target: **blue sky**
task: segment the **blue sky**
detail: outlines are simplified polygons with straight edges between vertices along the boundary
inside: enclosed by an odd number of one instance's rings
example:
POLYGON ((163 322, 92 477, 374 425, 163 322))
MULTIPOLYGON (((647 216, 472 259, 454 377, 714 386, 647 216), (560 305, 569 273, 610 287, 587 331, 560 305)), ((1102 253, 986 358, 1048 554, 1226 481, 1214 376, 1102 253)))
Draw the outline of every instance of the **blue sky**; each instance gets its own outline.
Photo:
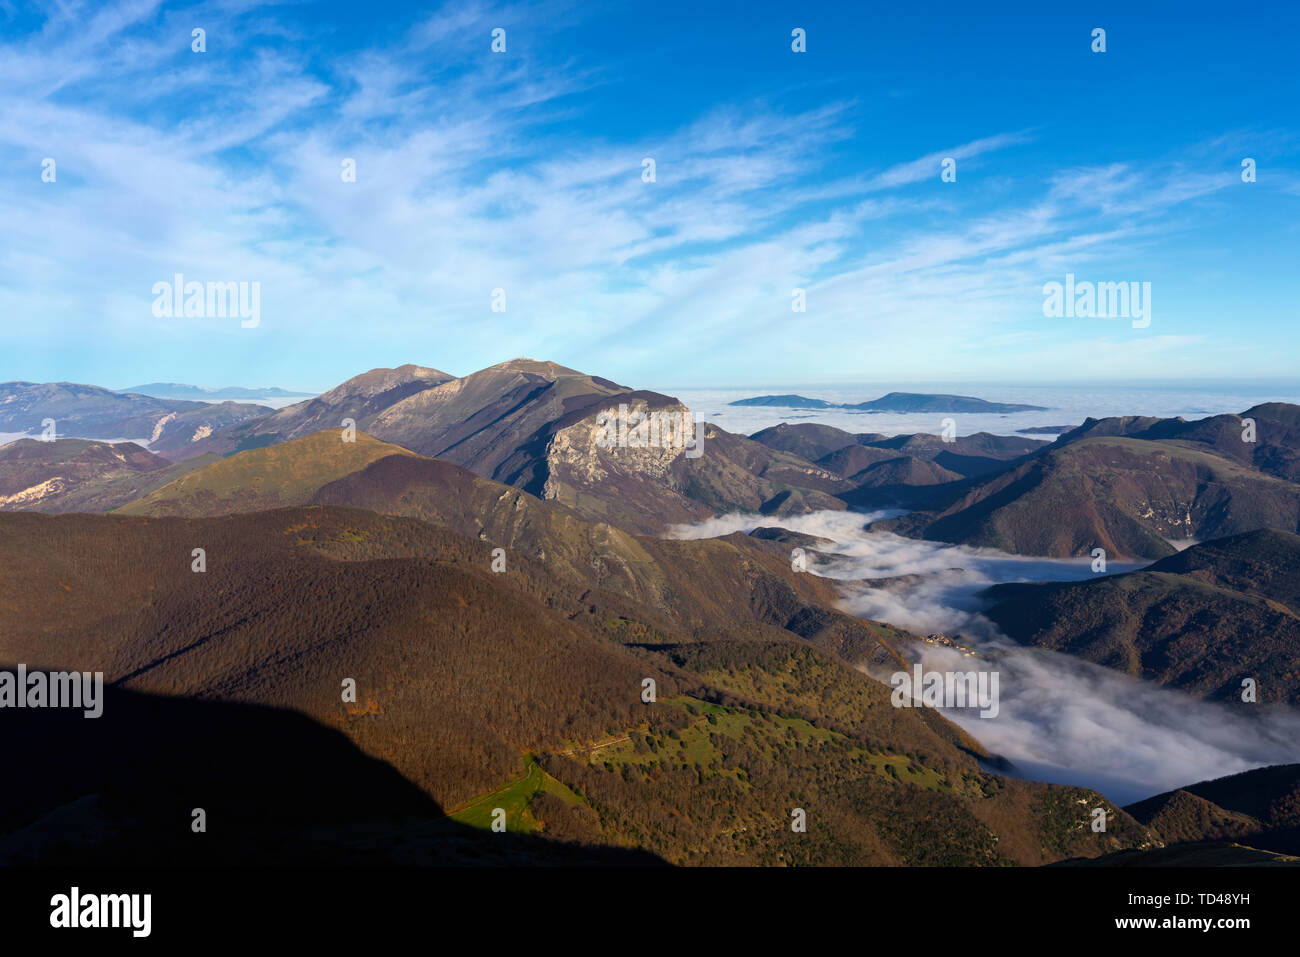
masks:
POLYGON ((150 380, 323 389, 370 367, 414 362, 461 374, 518 355, 546 358, 643 388, 856 381, 1008 382, 1288 379, 1300 378, 1300 78, 1300 15, 1293 6, 1087 5, 935 4, 473 4, 62 3, 43 8, 0 0, 0 379, 83 381, 118 388, 150 380), (179 272, 188 280, 260 282, 261 324, 247 329, 228 317, 155 317, 153 286, 179 272), (1151 321, 1043 317, 1043 285, 1070 274, 1096 282, 1151 282, 1151 321), (1106 29, 1106 53, 1091 52, 1093 28, 1106 29), (1257 182, 1242 183, 1243 158, 1257 161, 1257 182), (807 52, 791 51, 793 28, 806 30, 807 52), (806 289, 806 312, 791 311, 792 289, 806 289), (206 53, 191 51, 193 28, 206 30, 206 53), (945 157, 957 160, 955 183, 939 178, 945 157), (342 159, 356 159, 356 182, 342 182, 342 159), (506 30, 506 52, 490 50, 495 27, 506 30), (42 182, 43 159, 56 160, 56 181, 42 182), (642 182, 645 157, 656 160, 656 182, 642 182), (491 311, 493 289, 505 289, 505 312, 491 311))

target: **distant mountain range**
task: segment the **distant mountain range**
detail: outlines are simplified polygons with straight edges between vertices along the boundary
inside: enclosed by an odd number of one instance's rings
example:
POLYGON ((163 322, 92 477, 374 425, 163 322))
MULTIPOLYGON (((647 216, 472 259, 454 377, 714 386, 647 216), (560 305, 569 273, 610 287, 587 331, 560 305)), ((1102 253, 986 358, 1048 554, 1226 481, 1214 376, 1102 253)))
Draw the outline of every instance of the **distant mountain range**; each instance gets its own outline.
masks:
POLYGON ((174 464, 134 443, 127 442, 109 443, 78 439, 62 439, 51 442, 23 439, 0 447, 0 509, 54 512, 105 512, 127 504, 189 471, 211 463, 217 456, 201 456, 180 464, 174 464))
POLYGON ((1008 413, 1030 411, 1044 411, 1045 407, 1023 404, 989 402, 975 397, 953 395, 892 392, 877 399, 854 404, 829 402, 797 395, 768 395, 732 401, 731 406, 751 406, 799 409, 833 409, 866 412, 925 413, 1008 413))
POLYGON ((273 411, 266 406, 230 402, 208 403, 121 393, 95 386, 70 383, 34 383, 17 381, 0 383, 0 431, 42 435, 47 420, 53 419, 56 436, 98 439, 144 439, 155 449, 184 447, 197 438, 235 423, 262 417, 273 411))
POLYGON ((203 401, 263 399, 270 398, 290 398, 307 397, 314 393, 288 391, 277 387, 259 388, 226 387, 222 388, 210 388, 177 383, 160 383, 156 382, 124 389, 119 391, 128 394, 139 394, 158 398, 203 401))
POLYGON ((1176 552, 1175 542, 1210 539, 1268 527, 1294 533, 1300 530, 1300 407, 1268 402, 1235 415, 1220 415, 1194 421, 1133 417, 1089 419, 1020 463, 964 487, 952 483, 949 498, 935 497, 931 506, 876 527, 926 539, 996 548, 1021 554, 1063 557, 1089 554, 1093 548, 1104 548, 1109 557, 1159 558, 1176 552))
POLYGON ((600 448, 600 418, 625 406, 629 414, 654 412, 689 418, 689 410, 675 399, 653 392, 639 391, 553 363, 518 358, 462 377, 412 365, 366 372, 314 398, 213 432, 196 442, 154 448, 176 461, 209 452, 224 455, 301 438, 324 429, 340 429, 345 418, 374 438, 460 465, 479 475, 570 505, 589 518, 608 520, 635 531, 656 532, 673 523, 690 522, 727 510, 767 510, 777 514, 845 506, 834 494, 850 487, 840 476, 711 425, 697 424, 707 453, 692 459, 681 444, 652 448, 600 448))
MULTIPOLYGON (((274 445, 353 423, 359 432, 405 450, 457 464, 480 476, 568 505, 584 517, 642 533, 661 533, 667 526, 733 511, 759 512, 777 517, 822 509, 905 507, 912 513, 878 525, 904 535, 1063 558, 1104 548, 1110 558, 1158 558, 1175 552, 1172 543, 1272 528, 1295 533, 1300 525, 1300 408, 1274 403, 1193 422, 1144 418, 1090 419, 1049 442, 1024 436, 964 436, 856 434, 814 423, 781 424, 746 437, 701 422, 704 454, 692 458, 683 447, 601 448, 599 419, 622 406, 631 414, 690 415, 678 400, 545 362, 519 358, 461 377, 414 365, 369 371, 315 397, 277 410, 255 405, 167 400, 71 384, 0 384, 0 429, 37 431, 45 418, 55 418, 58 433, 122 438, 138 431, 167 466, 274 445), (1248 419, 1255 423, 1254 441, 1243 441, 1248 419)), ((106 453, 92 465, 84 445, 65 450, 46 445, 0 455, 0 485, 10 508, 116 508, 187 472, 140 468, 106 453), (123 483, 120 468, 140 474, 123 483)))
POLYGON ((785 423, 756 432, 751 438, 764 445, 804 457, 819 466, 844 477, 850 489, 836 494, 848 505, 864 507, 899 506, 915 508, 952 500, 976 477, 1004 472, 1010 464, 1046 446, 1043 440, 978 433, 945 440, 939 435, 921 433, 890 436, 874 433, 852 433, 816 423, 785 423))
MULTIPOLYGON (((151 425, 156 433, 150 447, 173 471, 147 470, 128 482, 121 482, 113 456, 104 460, 102 474, 83 472, 75 490, 61 465, 73 453, 49 447, 24 450, 21 462, 0 456, 0 472, 10 469, 11 506, 61 511, 96 504, 114 509, 185 473, 180 464, 199 457, 225 456, 340 428, 350 419, 362 433, 401 448, 462 465, 475 473, 569 505, 583 515, 641 532, 660 532, 670 523, 689 522, 728 511, 747 510, 776 516, 885 500, 911 501, 917 489, 1002 470, 1005 462, 1041 447, 1042 441, 980 434, 944 444, 937 436, 850 436, 811 451, 802 442, 783 443, 784 426, 747 438, 701 422, 698 426, 707 453, 693 459, 680 448, 600 448, 596 442, 599 416, 624 406, 632 413, 690 415, 677 399, 637 390, 550 363, 518 358, 463 377, 412 365, 364 373, 314 398, 277 410, 231 403, 213 405, 118 394, 92 387, 24 386, 27 420, 54 414, 66 430, 91 425, 101 432, 151 425), (38 400, 47 388, 59 401, 42 405, 38 400), (47 457, 45 474, 35 465, 47 457), (77 402, 64 394, 79 389, 77 402)), ((789 435, 806 434, 802 425, 789 435)))

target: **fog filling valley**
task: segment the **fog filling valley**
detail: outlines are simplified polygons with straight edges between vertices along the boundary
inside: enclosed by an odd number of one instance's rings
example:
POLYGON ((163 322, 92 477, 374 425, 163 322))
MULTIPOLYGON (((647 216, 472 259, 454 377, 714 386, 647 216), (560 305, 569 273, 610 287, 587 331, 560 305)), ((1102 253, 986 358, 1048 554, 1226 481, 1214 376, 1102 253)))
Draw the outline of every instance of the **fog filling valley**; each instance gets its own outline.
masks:
MULTIPOLYGON (((1038 558, 906 538, 891 533, 866 531, 865 526, 899 511, 863 513, 824 511, 802 516, 730 515, 671 529, 674 538, 709 538, 770 525, 831 540, 837 544, 813 548, 835 555, 808 556, 809 572, 836 580, 843 597, 843 610, 860 617, 883 621, 918 634, 961 635, 977 657, 938 645, 924 644, 920 660, 926 670, 965 672, 987 667, 1000 673, 1000 708, 996 717, 980 718, 977 709, 945 709, 943 713, 993 752, 1013 762, 1017 777, 1093 787, 1120 805, 1172 789, 1266 765, 1300 760, 1300 713, 1284 706, 1257 705, 1258 717, 1246 718, 1224 707, 1057 652, 1023 647, 1007 639, 981 611, 977 593, 995 583, 1077 580, 1094 577, 1090 558, 1061 559, 1038 558)), ((1143 566, 1110 562, 1108 575, 1143 566)))

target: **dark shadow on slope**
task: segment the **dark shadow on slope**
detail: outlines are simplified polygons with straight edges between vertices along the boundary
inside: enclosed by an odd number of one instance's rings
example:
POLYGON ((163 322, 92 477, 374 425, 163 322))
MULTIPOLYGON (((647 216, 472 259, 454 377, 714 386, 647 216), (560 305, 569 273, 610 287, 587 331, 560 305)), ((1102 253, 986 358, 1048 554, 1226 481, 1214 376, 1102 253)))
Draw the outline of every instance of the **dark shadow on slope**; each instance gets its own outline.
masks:
POLYGON ((529 835, 485 831, 450 821, 439 805, 389 765, 364 755, 346 736, 298 713, 261 706, 149 695, 105 687, 103 716, 94 720, 73 709, 0 709, 0 745, 5 771, 0 797, 0 866, 146 866, 655 865, 664 862, 650 853, 561 843, 529 835), (192 832, 193 809, 206 811, 207 833, 192 832))

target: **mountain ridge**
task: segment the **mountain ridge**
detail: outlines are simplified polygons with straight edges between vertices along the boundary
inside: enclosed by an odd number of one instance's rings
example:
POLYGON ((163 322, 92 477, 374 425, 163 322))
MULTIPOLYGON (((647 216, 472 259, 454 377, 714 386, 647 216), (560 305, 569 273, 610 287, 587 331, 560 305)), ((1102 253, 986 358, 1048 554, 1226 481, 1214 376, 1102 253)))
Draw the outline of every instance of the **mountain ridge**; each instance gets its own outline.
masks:
POLYGON ((750 407, 756 406, 767 407, 815 409, 835 409, 866 412, 937 413, 1010 413, 1028 411, 1047 411, 1046 407, 1025 404, 992 402, 975 397, 946 394, 891 392, 876 399, 857 403, 835 403, 794 394, 760 396, 728 402, 729 406, 750 407))
POLYGON ((1197 544, 1139 570, 1077 582, 996 585, 982 593, 993 604, 983 613, 1011 638, 1022 644, 1060 651, 1207 698, 1240 706, 1244 678, 1255 680, 1259 702, 1300 703, 1300 598, 1300 535, 1263 529, 1197 544))
POLYGON ((156 398, 202 401, 232 399, 287 398, 306 398, 314 393, 287 390, 277 387, 258 387, 254 388, 232 387, 212 388, 172 382, 153 382, 114 391, 124 394, 144 395, 156 398))
MULTIPOLYGON (((1009 469, 980 480, 947 503, 880 523, 880 528, 909 536, 1050 557, 1082 556, 1099 547, 1110 557, 1159 559, 1177 551, 1173 542, 1221 537, 1261 528, 1300 531, 1300 485, 1291 480, 1290 442, 1300 438, 1287 424, 1259 418, 1261 444, 1243 442, 1240 428, 1223 435, 1224 416, 1188 423, 1137 417, 1089 421, 1009 469), (1186 436, 1201 431, 1197 442, 1186 436)), ((1286 417, 1294 407, 1278 406, 1273 414, 1286 417)))

